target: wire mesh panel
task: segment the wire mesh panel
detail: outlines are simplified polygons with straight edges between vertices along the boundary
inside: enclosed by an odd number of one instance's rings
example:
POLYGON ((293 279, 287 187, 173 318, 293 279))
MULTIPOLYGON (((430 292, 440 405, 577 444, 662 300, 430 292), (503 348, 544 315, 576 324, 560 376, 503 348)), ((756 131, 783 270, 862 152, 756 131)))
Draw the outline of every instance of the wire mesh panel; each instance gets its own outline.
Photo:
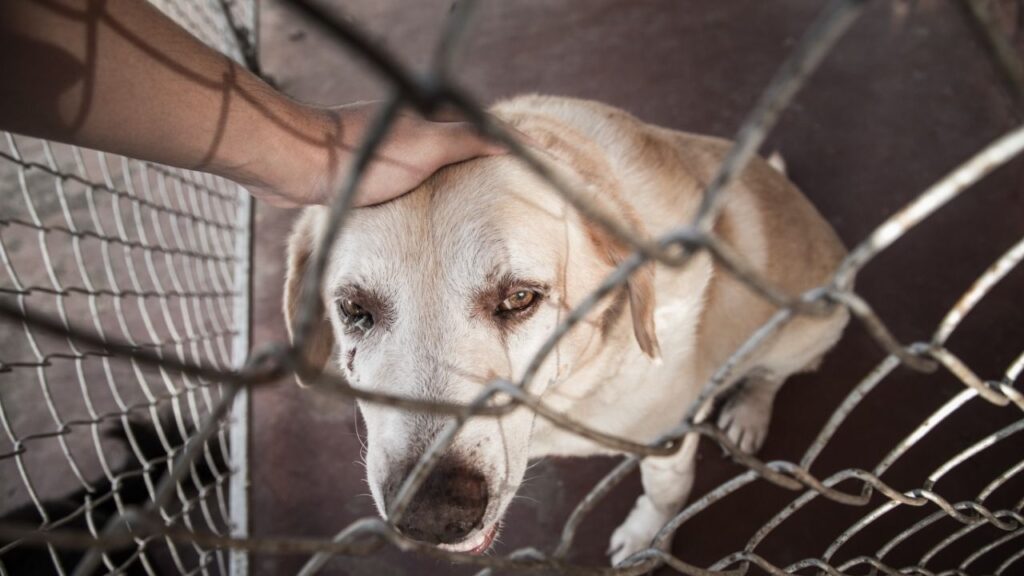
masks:
MULTIPOLYGON (((19 245, 36 246, 42 266, 8 264, 12 287, 0 310, 21 330, 4 351, 6 372, 35 373, 37 400, 4 399, 9 449, 2 462, 15 470, 27 509, 41 516, 41 529, 10 526, 3 532, 45 546, 52 560, 69 550, 88 550, 85 564, 102 562, 110 571, 128 560, 153 565, 146 542, 161 541, 170 562, 183 572, 225 565, 217 545, 275 554, 309 554, 304 574, 316 573, 332 555, 369 555, 394 547, 494 570, 638 574, 663 566, 685 574, 800 573, 1014 574, 1024 568, 1024 500, 1006 490, 1024 469, 1018 445, 1024 399, 1018 388, 1024 355, 1017 355, 1000 374, 979 374, 947 344, 961 322, 1024 258, 1024 238, 1012 246, 977 278, 923 342, 901 343, 853 286, 853 277, 905 234, 1024 149, 1024 127, 996 139, 886 219, 857 244, 825 284, 800 295, 782 294, 713 231, 723 197, 801 86, 863 10, 863 0, 830 0, 763 93, 705 191, 697 217, 658 239, 644 239, 561 180, 545 163, 492 119, 450 79, 448 65, 473 3, 457 3, 431 69, 424 75, 410 73, 356 29, 302 0, 292 3, 322 23, 394 84, 393 94, 358 153, 348 182, 329 210, 326 238, 317 253, 326 255, 344 222, 364 168, 396 117, 400 105, 409 104, 426 113, 445 105, 459 110, 484 133, 500 141, 587 216, 635 251, 551 333, 531 365, 536 369, 569 330, 648 262, 681 268, 703 253, 778 308, 776 313, 720 366, 680 424, 649 445, 603 433, 600 422, 582 422, 555 410, 530 391, 531 368, 518 382, 495 379, 467 406, 373 393, 306 365, 301 351, 317 319, 317 290, 327 265, 323 257, 309 266, 293 346, 270 346, 239 369, 233 362, 228 340, 239 331, 232 287, 238 282, 238 198, 212 179, 98 156, 93 165, 76 150, 38 144, 42 160, 29 160, 30 143, 9 137, 9 159, 27 215, 4 221, 4 245, 16 242, 9 230, 26 228, 19 245), (227 403, 242 389, 294 374, 335 395, 453 417, 399 486, 387 520, 369 517, 344 527, 330 540, 228 536, 223 490, 222 417, 227 403), (473 556, 446 551, 407 538, 393 528, 464 423, 475 418, 499 418, 522 406, 564 430, 626 454, 627 458, 581 499, 554 545, 540 544, 501 556, 473 556), (764 462, 739 450, 720 430, 697 416, 730 391, 730 372, 797 317, 827 313, 844 306, 889 355, 854 386, 798 461, 764 462), (691 503, 670 520, 650 545, 615 567, 575 564, 570 555, 578 528, 607 494, 646 458, 676 453, 685 434, 707 436, 747 470, 691 503), (848 421, 900 366, 927 374, 942 370, 964 386, 871 465, 822 473, 819 458, 848 421), (678 526, 701 522, 701 513, 762 480, 792 491, 794 498, 751 535, 744 546, 709 566, 696 566, 665 551, 665 543, 678 526), (759 552, 763 542, 821 502, 857 510, 857 518, 820 548, 801 549, 804 560, 782 563, 759 552), (982 403, 1009 419, 957 449, 940 449, 935 465, 894 481, 891 470, 959 412, 982 403), (121 477, 105 459, 103 413, 90 407, 99 393, 86 379, 88 362, 99 362, 128 450, 146 465, 121 477), (62 518, 85 516, 85 528, 49 517, 41 496, 43 483, 63 480, 81 492, 85 505, 62 518), (952 494, 942 481, 993 454, 1000 455, 972 495, 952 494), (126 414, 136 405, 149 416, 161 451, 164 479, 153 478, 160 466, 140 455, 144 433, 126 414), (63 403, 80 400, 87 404, 82 426, 99 463, 91 464, 71 439, 77 422, 63 403), (44 428, 26 432, 11 414, 14 402, 42 407, 44 428), (849 543, 869 532, 886 535, 872 554, 847 554, 849 543), (95 231, 72 219, 71 185, 83 186, 83 202, 95 231), (34 177, 58 187, 45 214, 28 178, 34 177), (146 497, 127 504, 121 496, 129 476, 144 479, 146 497), (69 364, 60 380, 78 386, 74 395, 55 395, 56 368, 69 364), (92 518, 106 492, 116 505, 102 522, 92 518), (907 541, 926 552, 910 560, 894 560, 907 541), (60 155, 70 153, 77 178, 61 177, 60 155), (56 446, 33 463, 31 441, 56 446), (128 399, 116 383, 138 383, 137 398, 128 399), (53 255, 70 251, 70 273, 53 255), (173 444, 191 436, 210 442, 187 442, 176 452, 173 444), (60 473, 32 472, 59 463, 60 473), (90 323, 69 326, 68 318, 88 318, 90 323), (210 381, 228 382, 225 388, 210 388, 210 381), (951 561, 950 549, 966 550, 951 561)), ((1018 102, 1024 102, 1024 73, 1015 51, 987 14, 987 2, 963 0, 963 15, 977 30, 1018 102)), ((194 18, 199 29, 219 30, 216 20, 194 18)), ((15 251, 4 248, 5 264, 15 251)))
MULTIPOLYGON (((47 313, 64 327, 75 326, 94 333, 99 341, 87 346, 21 321, 3 321, 0 337, 0 519, 30 527, 36 535, 67 527, 100 535, 111 520, 135 508, 151 507, 164 524, 222 534, 240 532, 231 515, 243 513, 230 493, 236 469, 243 464, 230 449, 232 419, 221 419, 207 439, 195 438, 200 425, 230 399, 221 383, 112 354, 103 344, 111 340, 158 357, 231 370, 246 358, 248 338, 248 270, 251 202, 247 193, 235 184, 206 175, 3 132, 0 149, 0 299, 14 311, 47 313), (172 462, 188 448, 197 455, 183 475, 169 476, 172 462)), ((131 546, 99 557, 104 573, 227 573, 228 556, 220 549, 150 536, 133 538, 131 546)), ((251 50, 256 12, 252 1, 156 1, 157 6, 208 44, 240 61, 251 50)), ((0 537, 0 574, 69 574, 83 557, 83 551, 34 546, 17 536, 0 537)), ((235 415, 244 416, 243 403, 235 415)))

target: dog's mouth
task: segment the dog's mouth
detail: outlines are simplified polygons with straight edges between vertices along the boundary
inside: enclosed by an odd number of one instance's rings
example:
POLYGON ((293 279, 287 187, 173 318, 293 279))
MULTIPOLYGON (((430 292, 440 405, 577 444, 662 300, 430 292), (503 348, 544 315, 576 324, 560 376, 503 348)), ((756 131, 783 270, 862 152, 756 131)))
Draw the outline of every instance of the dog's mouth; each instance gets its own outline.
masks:
POLYGON ((461 542, 453 544, 440 544, 437 546, 443 550, 474 555, 481 555, 489 549, 493 542, 498 532, 499 526, 497 522, 488 527, 480 530, 474 535, 461 542))

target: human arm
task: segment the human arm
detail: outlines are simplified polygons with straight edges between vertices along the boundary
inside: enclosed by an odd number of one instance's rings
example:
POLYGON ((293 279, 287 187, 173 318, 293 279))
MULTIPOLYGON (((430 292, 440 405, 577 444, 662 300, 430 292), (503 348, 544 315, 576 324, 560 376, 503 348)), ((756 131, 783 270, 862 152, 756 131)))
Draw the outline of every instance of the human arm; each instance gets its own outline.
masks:
MULTIPOLYGON (((1 0, 0 5, 0 67, 5 73, 0 89, 0 129, 98 149, 165 164, 210 172, 237 181, 261 198, 282 206, 329 202, 338 189, 356 147, 363 138, 373 117, 374 103, 325 109, 299 103, 280 93, 235 62, 208 47, 143 0, 1 0)), ((441 166, 481 155, 501 153, 502 149, 483 140, 464 122, 432 122, 404 112, 376 155, 354 202, 358 206, 383 202, 413 188, 441 166)))

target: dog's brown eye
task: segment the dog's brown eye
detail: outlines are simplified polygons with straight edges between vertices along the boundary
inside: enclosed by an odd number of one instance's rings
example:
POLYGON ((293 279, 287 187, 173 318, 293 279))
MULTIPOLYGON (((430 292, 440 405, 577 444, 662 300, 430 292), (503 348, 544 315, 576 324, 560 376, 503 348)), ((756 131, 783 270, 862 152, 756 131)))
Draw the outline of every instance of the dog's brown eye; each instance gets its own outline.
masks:
POLYGON ((373 326, 373 318, 371 314, 360 305, 349 298, 344 298, 339 301, 339 308, 341 312, 341 317, 344 323, 350 327, 366 332, 373 326))
POLYGON ((496 311, 497 315, 525 310, 534 304, 537 299, 537 293, 530 290, 520 290, 513 293, 500 303, 496 311))

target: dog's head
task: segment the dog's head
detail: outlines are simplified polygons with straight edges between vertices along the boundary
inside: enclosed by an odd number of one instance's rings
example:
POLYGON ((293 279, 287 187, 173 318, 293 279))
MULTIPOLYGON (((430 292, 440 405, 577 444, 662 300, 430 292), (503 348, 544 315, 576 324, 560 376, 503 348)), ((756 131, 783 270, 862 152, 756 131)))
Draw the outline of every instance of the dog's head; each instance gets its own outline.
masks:
MULTIPOLYGON (((445 168, 416 190, 390 203, 353 212, 334 246, 320 291, 323 319, 303 349, 308 363, 318 368, 332 362, 354 386, 407 397, 469 404, 495 376, 516 382, 555 327, 630 253, 627 247, 584 218, 552 189, 512 157, 489 157, 445 168)), ((489 546, 497 525, 523 478, 535 414, 523 407, 499 418, 475 418, 464 426, 417 493, 397 527, 408 536, 455 550, 481 552, 489 546)), ((653 269, 645 267, 559 342, 530 383, 530 392, 538 394, 566 379, 601 352, 611 334, 633 329, 636 345, 652 357, 658 354, 653 324, 653 269)), ((363 402, 359 405, 368 430, 366 461, 369 485, 378 510, 385 516, 405 477, 451 418, 363 402)), ((580 138, 573 142, 536 120, 519 122, 557 169, 607 211, 639 230, 639 223, 620 199, 606 162, 580 138)), ((324 237, 325 209, 312 208, 303 213, 290 240, 284 307, 291 330, 297 311, 303 273, 324 237)))

